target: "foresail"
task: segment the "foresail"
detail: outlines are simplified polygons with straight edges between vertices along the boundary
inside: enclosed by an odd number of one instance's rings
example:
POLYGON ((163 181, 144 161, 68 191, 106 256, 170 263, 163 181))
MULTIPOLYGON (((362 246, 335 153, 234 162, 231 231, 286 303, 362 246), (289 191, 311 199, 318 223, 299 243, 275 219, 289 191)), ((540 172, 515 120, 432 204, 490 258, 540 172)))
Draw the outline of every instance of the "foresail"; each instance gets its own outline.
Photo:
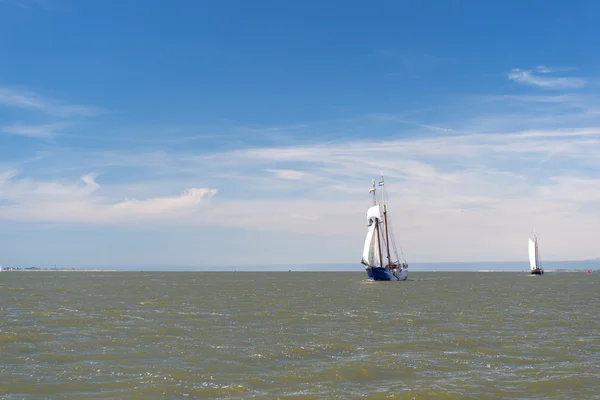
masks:
POLYGON ((380 263, 378 250, 379 243, 377 239, 377 228, 381 220, 381 211, 379 205, 374 205, 367 210, 367 215, 368 229, 363 251, 362 262, 365 266, 365 268, 374 266, 380 263))
POLYGON ((366 268, 369 266, 373 266, 374 260, 373 247, 374 241, 374 237, 376 224, 374 223, 369 226, 365 240, 362 261, 366 268))
POLYGON ((530 268, 531 270, 535 270, 537 266, 536 242, 530 238, 529 238, 529 254, 530 268))

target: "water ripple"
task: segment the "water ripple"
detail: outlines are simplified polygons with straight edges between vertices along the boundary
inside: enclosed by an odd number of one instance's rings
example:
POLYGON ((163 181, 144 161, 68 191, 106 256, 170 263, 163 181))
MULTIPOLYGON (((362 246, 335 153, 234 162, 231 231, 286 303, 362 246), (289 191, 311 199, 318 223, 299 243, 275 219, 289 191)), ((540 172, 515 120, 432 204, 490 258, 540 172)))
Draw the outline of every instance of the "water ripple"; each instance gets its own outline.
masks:
POLYGON ((319 399, 342 398, 388 399, 600 399, 600 344, 598 300, 600 275, 548 273, 541 278, 509 273, 413 273, 411 282, 365 284, 363 274, 345 273, 46 273, 10 272, 0 274, 0 354, 0 397, 7 399, 91 398, 98 399, 228 398, 319 399))

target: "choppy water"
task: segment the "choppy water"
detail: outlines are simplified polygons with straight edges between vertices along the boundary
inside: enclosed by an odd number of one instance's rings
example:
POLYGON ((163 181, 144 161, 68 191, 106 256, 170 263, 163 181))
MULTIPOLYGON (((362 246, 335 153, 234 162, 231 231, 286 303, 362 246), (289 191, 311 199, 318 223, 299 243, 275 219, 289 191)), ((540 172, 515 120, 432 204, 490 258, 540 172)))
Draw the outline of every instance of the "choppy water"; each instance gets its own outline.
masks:
POLYGON ((600 399, 600 274, 558 273, 538 277, 515 273, 410 273, 411 281, 367 283, 363 273, 297 273, 123 272, 4 272, 0 274, 0 395, 1 399, 171 399, 178 398, 345 399, 600 399))

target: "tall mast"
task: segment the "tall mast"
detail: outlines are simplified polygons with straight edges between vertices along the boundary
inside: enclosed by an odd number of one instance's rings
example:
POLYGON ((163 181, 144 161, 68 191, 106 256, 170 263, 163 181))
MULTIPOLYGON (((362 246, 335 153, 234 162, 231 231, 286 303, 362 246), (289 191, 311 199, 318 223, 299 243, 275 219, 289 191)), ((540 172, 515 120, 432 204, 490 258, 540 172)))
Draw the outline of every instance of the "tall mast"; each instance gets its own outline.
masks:
POLYGON ((380 184, 382 188, 382 197, 383 205, 384 213, 383 211, 384 217, 385 228, 386 240, 386 244, 387 254, 388 266, 391 266, 390 247, 387 216, 387 208, 385 198, 385 192, 384 179, 382 174, 380 184))
MULTIPOLYGON (((375 228, 377 231, 377 239, 378 245, 379 259, 381 267, 383 267, 383 261, 381 247, 381 239, 379 227, 379 219, 378 217, 375 223, 375 228)), ((377 205, 376 187, 376 183, 374 179, 372 182, 372 187, 370 191, 373 195, 373 206, 377 205)))
POLYGON ((375 180, 373 180, 372 183, 372 188, 368 191, 373 194, 373 206, 377 205, 376 188, 375 180))

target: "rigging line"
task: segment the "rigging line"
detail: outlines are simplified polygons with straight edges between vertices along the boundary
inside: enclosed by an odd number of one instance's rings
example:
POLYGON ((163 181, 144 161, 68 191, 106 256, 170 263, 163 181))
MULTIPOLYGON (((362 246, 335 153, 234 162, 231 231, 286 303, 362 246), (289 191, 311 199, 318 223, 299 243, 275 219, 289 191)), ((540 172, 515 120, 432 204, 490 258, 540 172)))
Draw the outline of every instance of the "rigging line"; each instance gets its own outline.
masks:
POLYGON ((535 241, 536 249, 536 259, 537 267, 543 269, 543 267, 540 255, 538 243, 537 236, 536 239, 536 243, 535 241))
MULTIPOLYGON (((392 241, 395 253, 398 255, 398 251, 396 245, 396 241, 395 236, 393 232, 394 232, 393 226, 391 222, 391 217, 390 219, 388 214, 388 222, 390 226, 390 234, 392 238, 392 241)), ((401 244, 400 245, 400 253, 402 256, 404 262, 406 263, 406 259, 404 254, 403 251, 401 244)))
MULTIPOLYGON (((379 227, 381 234, 381 239, 382 243, 388 251, 387 251, 389 254, 389 243, 386 237, 383 226, 381 224, 379 227)), ((390 264, 391 262, 390 257, 387 257, 387 264, 390 264)))

